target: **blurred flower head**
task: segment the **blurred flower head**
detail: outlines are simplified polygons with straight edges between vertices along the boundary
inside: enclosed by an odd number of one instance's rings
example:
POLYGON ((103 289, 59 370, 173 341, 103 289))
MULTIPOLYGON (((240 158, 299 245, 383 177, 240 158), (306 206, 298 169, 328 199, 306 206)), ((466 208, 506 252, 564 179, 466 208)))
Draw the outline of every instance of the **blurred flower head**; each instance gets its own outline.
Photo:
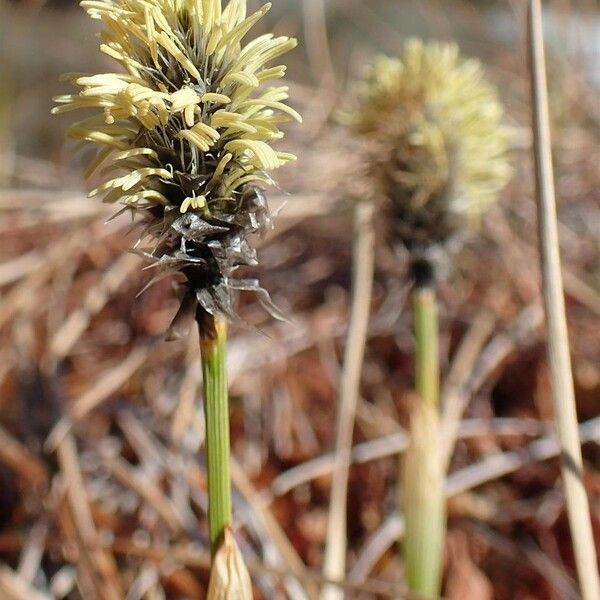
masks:
POLYGON ((137 247, 158 269, 157 277, 176 271, 184 272, 188 283, 187 304, 200 305, 206 312, 234 318, 231 289, 253 290, 268 308, 275 310, 256 280, 236 280, 231 277, 238 266, 256 264, 256 255, 247 238, 272 226, 269 210, 261 186, 271 183, 268 172, 296 158, 292 155, 272 149, 271 142, 284 136, 277 126, 290 119, 302 120, 298 113, 284 103, 288 96, 287 87, 265 87, 264 83, 284 77, 286 66, 273 66, 271 62, 297 45, 293 39, 265 34, 244 44, 244 38, 271 6, 266 4, 248 18, 245 0, 230 0, 224 9, 221 0, 84 0, 81 4, 92 18, 103 21, 100 50, 121 64, 122 72, 91 75, 74 74, 64 77, 80 89, 78 93, 56 97, 54 114, 87 108, 92 114, 69 129, 69 137, 99 145, 98 154, 90 165, 86 175, 98 172, 107 179, 89 195, 103 195, 105 202, 122 204, 123 209, 146 215, 146 226, 137 247))
POLYGON ((506 158, 507 136, 502 124, 503 110, 493 87, 484 80, 481 64, 476 60, 464 60, 455 44, 435 43, 424 44, 421 40, 413 39, 407 42, 400 58, 378 57, 365 80, 357 85, 355 102, 339 118, 365 142, 367 187, 374 196, 383 200, 383 210, 392 238, 402 242, 413 256, 431 252, 436 246, 445 245, 489 205, 508 180, 510 169, 506 158))

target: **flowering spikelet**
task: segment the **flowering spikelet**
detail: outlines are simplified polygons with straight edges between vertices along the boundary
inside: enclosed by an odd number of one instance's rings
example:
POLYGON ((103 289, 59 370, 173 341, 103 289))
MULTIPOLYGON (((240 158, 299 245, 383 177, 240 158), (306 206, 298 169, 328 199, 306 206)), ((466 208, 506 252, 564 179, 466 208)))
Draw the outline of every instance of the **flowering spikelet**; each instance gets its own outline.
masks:
POLYGON ((358 84, 356 105, 341 115, 341 121, 365 140, 367 149, 367 175, 369 187, 375 195, 384 199, 386 220, 393 229, 392 236, 402 242, 412 254, 426 253, 439 244, 444 244, 466 224, 471 217, 480 214, 494 199, 497 193, 506 183, 510 170, 505 155, 507 139, 501 124, 503 112, 493 87, 483 80, 482 67, 478 61, 461 59, 456 44, 431 43, 426 45, 419 39, 408 40, 401 58, 378 57, 365 81, 358 84))
POLYGON ((283 137, 277 126, 291 118, 301 121, 299 114, 283 102, 288 98, 287 87, 264 87, 264 83, 284 77, 286 66, 271 66, 272 61, 296 46, 296 40, 265 34, 245 44, 242 39, 271 6, 266 4, 248 18, 245 0, 231 0, 224 9, 221 0, 85 0, 80 4, 93 18, 103 21, 100 50, 120 63, 125 72, 91 75, 71 74, 65 78, 80 88, 79 93, 57 97, 54 113, 90 108, 94 114, 70 127, 68 136, 101 146, 88 170, 88 175, 98 171, 108 179, 90 193, 146 216, 146 226, 138 244, 152 240, 151 246, 140 250, 158 270, 157 278, 178 270, 186 275, 188 286, 186 306, 200 305, 207 313, 234 318, 231 289, 255 290, 260 301, 273 312, 269 297, 256 280, 236 280, 231 277, 237 266, 256 264, 256 256, 247 239, 254 233, 262 233, 272 225, 266 198, 260 186, 272 182, 266 173, 296 158, 291 154, 274 150, 269 143, 283 137))

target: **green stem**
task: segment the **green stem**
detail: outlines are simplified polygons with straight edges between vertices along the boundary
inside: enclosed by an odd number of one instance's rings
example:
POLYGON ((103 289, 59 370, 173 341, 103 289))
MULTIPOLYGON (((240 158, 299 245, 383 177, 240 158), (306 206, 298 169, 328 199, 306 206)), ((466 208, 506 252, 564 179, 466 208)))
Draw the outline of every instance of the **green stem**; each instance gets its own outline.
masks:
POLYGON ((414 290, 414 311, 416 346, 416 365, 415 379, 416 391, 424 402, 436 407, 439 403, 439 343, 437 302, 434 289, 430 287, 419 287, 414 290))
POLYGON ((225 529, 232 521, 230 462, 229 410, 226 365, 227 326, 224 320, 210 316, 204 316, 199 327, 202 361, 206 434, 207 473, 208 483, 208 516, 211 551, 214 556, 221 543, 225 529))
POLYGON ((434 289, 430 286, 417 286, 413 293, 416 347, 415 387, 422 401, 415 409, 411 419, 410 444, 405 454, 401 494, 406 525, 403 547, 407 582, 410 591, 428 598, 438 598, 440 593, 445 529, 445 511, 444 478, 439 441, 439 343, 437 301, 434 289))

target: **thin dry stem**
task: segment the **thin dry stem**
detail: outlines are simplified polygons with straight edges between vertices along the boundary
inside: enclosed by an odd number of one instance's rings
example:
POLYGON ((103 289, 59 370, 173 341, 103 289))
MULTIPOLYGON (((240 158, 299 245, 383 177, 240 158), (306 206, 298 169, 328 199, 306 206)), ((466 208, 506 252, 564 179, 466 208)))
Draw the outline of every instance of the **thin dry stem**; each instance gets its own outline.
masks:
POLYGON ((26 312, 38 304, 38 292, 52 276, 56 269, 60 268, 71 257, 73 252, 84 244, 85 236, 82 231, 77 230, 72 236, 61 239, 46 250, 47 259, 34 269, 30 273, 25 279, 15 286, 4 296, 0 310, 0 328, 13 319, 16 314, 26 312))
POLYGON ((111 266, 88 292, 81 306, 72 312, 64 323, 54 335, 50 343, 50 353, 53 360, 58 361, 67 356, 88 327, 91 319, 103 309, 110 298, 131 276, 140 267, 141 258, 132 254, 124 254, 111 266))
MULTIPOLYGON (((346 529, 348 480, 353 431, 357 405, 359 396, 359 388, 370 313, 374 268, 374 230, 373 226, 374 206, 371 202, 359 202, 355 208, 355 244, 353 256, 353 283, 351 312, 340 387, 340 395, 336 437, 335 461, 331 491, 326 547, 323 571, 325 576, 334 579, 342 579, 345 574, 347 538, 346 529)), ((321 593, 321 600, 340 600, 343 596, 341 590, 327 585, 321 593)))
POLYGON ((145 363, 151 348, 148 344, 142 344, 133 348, 129 355, 116 366, 108 370, 81 396, 74 402, 70 417, 64 417, 54 426, 45 443, 45 447, 47 451, 56 447, 76 422, 81 420, 99 405, 107 399, 130 379, 135 372, 145 363))
MULTIPOLYGON (((269 487, 260 493, 263 503, 272 502, 275 497, 285 495, 295 488, 312 480, 329 475, 333 471, 335 462, 335 454, 329 453, 302 463, 282 473, 274 479, 269 487)), ((543 433, 545 429, 538 421, 516 418, 479 419, 475 418, 459 421, 458 429, 453 441, 489 435, 504 436, 524 435, 533 436, 543 433)), ((351 454, 351 464, 358 465, 385 458, 404 452, 408 446, 409 438, 405 432, 399 432, 371 439, 353 446, 351 454)))
MULTIPOLYGON (((277 550, 290 573, 301 582, 306 581, 307 577, 306 567, 285 533, 270 511, 261 500, 259 495, 241 467, 236 460, 232 458, 231 463, 231 473, 234 486, 244 498, 250 507, 256 520, 264 530, 277 550)), ((309 582, 304 589, 300 588, 300 593, 298 594, 297 582, 290 582, 291 592, 295 596, 315 598, 317 593, 315 585, 309 582)))
POLYGON ((72 435, 68 434, 61 442, 57 449, 58 460, 67 488, 67 497, 72 518, 82 550, 82 554, 88 556, 94 567, 93 579, 96 586, 96 597, 103 600, 119 600, 124 596, 120 588, 117 568, 113 556, 98 548, 99 544, 98 534, 93 519, 85 488, 77 454, 76 442, 72 435))
POLYGON ((45 486, 48 481, 48 473, 45 465, 22 444, 5 430, 4 428, 0 427, 0 462, 9 466, 21 475, 24 480, 34 485, 45 486))
POLYGON ((324 0, 303 0, 304 28, 304 32, 306 40, 306 49, 308 53, 310 66, 316 80, 322 83, 324 87, 335 88, 336 84, 336 80, 335 69, 333 65, 327 31, 326 8, 324 0))
POLYGON ((562 477, 579 581, 583 600, 597 600, 600 596, 600 582, 588 500, 583 479, 583 463, 577 423, 577 418, 562 279, 552 158, 542 21, 541 0, 530 0, 528 14, 531 91, 533 118, 535 163, 539 238, 549 360, 555 411, 561 445, 562 477))
POLYGON ((468 381, 482 349, 493 330, 495 323, 495 318, 486 311, 482 311, 475 318, 469 330, 465 336, 459 348, 453 361, 442 392, 442 412, 440 425, 441 443, 441 458, 446 471, 451 459, 455 443, 466 402, 462 401, 460 391, 468 381))
POLYGON ((187 348, 185 362, 185 373, 180 386, 178 403, 172 419, 171 428, 171 434, 173 439, 177 444, 181 444, 187 432, 191 429, 204 429, 204 423, 196 408, 196 404, 202 384, 202 372, 198 360, 198 336, 196 328, 192 328, 188 335, 187 348))
POLYGON ((152 480, 143 472, 133 467, 121 457, 109 456, 103 458, 103 464, 106 470, 117 480, 123 485, 133 490, 151 507, 157 512, 173 534, 181 532, 183 525, 184 518, 179 514, 172 502, 152 480))
POLYGON ((36 589, 6 565, 0 565, 0 595, 5 600, 52 600, 51 596, 36 589))

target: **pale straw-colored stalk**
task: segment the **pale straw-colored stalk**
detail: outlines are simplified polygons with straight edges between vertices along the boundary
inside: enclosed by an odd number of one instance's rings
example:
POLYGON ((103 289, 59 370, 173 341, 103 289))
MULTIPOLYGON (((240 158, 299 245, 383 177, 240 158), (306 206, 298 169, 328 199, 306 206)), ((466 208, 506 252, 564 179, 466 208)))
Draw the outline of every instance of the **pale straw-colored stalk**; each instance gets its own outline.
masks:
MULTIPOLYGON (((359 388, 370 313, 374 268, 374 240, 373 217, 375 208, 373 203, 367 200, 356 203, 354 217, 354 234, 352 304, 341 378, 335 452, 323 573, 326 578, 340 581, 345 575, 347 540, 347 500, 350 457, 355 417, 359 395, 359 388)), ((333 585, 325 585, 321 594, 321 600, 342 600, 344 596, 343 589, 333 585)))
POLYGON ((561 466, 565 497, 581 593, 584 600, 598 600, 600 596, 600 587, 593 533, 591 524, 589 504, 583 480, 583 464, 578 427, 562 278, 552 158, 542 21, 542 12, 540 0, 530 0, 528 8, 528 46, 530 62, 531 92, 539 237, 548 353, 555 412, 561 447, 561 466))

